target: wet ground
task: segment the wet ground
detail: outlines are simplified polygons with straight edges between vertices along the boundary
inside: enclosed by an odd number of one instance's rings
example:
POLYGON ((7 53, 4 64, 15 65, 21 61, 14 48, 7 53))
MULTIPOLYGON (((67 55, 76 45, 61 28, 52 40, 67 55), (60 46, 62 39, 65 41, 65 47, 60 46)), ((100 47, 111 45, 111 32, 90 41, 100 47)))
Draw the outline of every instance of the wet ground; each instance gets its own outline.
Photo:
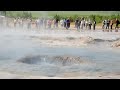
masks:
MULTIPOLYGON (((101 75, 112 74, 116 73, 119 74, 120 72, 120 48, 116 48, 110 47, 111 43, 116 40, 120 38, 120 33, 112 32, 114 33, 108 32, 96 31, 77 32, 75 31, 62 31, 58 30, 54 31, 25 31, 18 31, 6 30, 0 32, 0 39, 1 37, 0 44, 0 70, 5 72, 9 72, 14 74, 27 75, 31 75, 51 77, 78 77, 82 75, 87 76, 101 75), (85 37, 87 36, 91 37, 94 39, 94 43, 87 43, 84 47, 84 45, 73 46, 68 44, 64 44, 64 47, 58 44, 56 45, 54 41, 56 39, 53 39, 54 46, 53 44, 40 43, 40 41, 47 41, 42 37, 49 37, 56 38, 56 37, 63 40, 62 43, 65 40, 69 42, 73 39, 73 42, 75 38, 85 37)), ((48 39, 46 40, 50 39, 52 38, 46 38, 48 39)))

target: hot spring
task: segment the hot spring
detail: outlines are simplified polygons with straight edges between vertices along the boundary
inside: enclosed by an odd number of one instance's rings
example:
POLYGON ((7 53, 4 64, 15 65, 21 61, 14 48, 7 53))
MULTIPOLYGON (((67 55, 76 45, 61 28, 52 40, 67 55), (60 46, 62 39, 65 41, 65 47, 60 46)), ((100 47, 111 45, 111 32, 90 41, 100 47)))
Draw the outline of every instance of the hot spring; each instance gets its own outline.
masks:
POLYGON ((116 48, 110 47, 111 43, 116 40, 120 38, 119 33, 111 32, 104 32, 104 33, 100 31, 92 32, 87 31, 85 32, 76 32, 72 31, 60 30, 52 31, 54 30, 38 31, 29 31, 15 30, 17 31, 11 30, 2 30, 0 33, 0 39, 1 37, 0 44, 0 71, 2 72, 6 72, 23 75, 30 75, 34 76, 34 75, 38 76, 55 77, 78 77, 81 75, 89 76, 98 74, 119 73, 120 69, 120 52, 119 48, 116 48), (81 37, 85 37, 87 36, 92 37, 94 40, 89 43, 90 42, 85 43, 85 45, 82 44, 83 42, 78 45, 75 44, 79 43, 79 40, 77 40, 81 37), (65 39, 68 37, 72 37, 73 38, 65 39), (45 38, 48 37, 50 38, 45 38))

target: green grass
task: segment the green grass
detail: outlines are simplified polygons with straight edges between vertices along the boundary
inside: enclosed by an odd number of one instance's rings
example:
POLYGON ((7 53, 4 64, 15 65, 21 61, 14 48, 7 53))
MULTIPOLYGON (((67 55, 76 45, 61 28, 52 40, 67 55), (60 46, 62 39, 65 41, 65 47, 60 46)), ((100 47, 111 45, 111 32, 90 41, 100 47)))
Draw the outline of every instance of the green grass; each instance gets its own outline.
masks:
MULTIPOLYGON (((69 16, 67 17, 76 15, 83 16, 88 16, 93 14, 94 15, 99 15, 106 16, 114 14, 118 14, 119 13, 120 15, 120 11, 29 11, 31 12, 33 17, 47 16, 53 16, 57 14, 61 16, 66 16, 64 17, 69 16)), ((18 12, 20 13, 23 11, 12 11, 12 12, 15 16, 18 12)))
POLYGON ((120 15, 120 11, 41 11, 43 12, 39 11, 31 11, 33 16, 34 18, 34 16, 37 17, 46 15, 47 16, 53 16, 57 14, 61 16, 69 16, 67 17, 76 15, 83 16, 88 16, 93 14, 96 15, 109 16, 107 15, 118 14, 119 13, 120 15))

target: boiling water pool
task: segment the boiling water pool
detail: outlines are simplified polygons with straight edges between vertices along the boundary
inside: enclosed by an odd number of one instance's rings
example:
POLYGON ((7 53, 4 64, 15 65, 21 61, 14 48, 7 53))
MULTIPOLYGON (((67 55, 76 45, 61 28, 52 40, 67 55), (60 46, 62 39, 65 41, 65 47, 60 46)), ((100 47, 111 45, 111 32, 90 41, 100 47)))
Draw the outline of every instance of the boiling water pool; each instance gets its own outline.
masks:
MULTIPOLYGON (((1 37, 0 44, 0 70, 14 73, 35 75, 48 76, 52 77, 57 76, 61 77, 64 76, 64 73, 74 73, 74 76, 79 74, 82 73, 90 74, 91 75, 95 73, 119 73, 120 69, 120 50, 118 49, 113 49, 109 47, 108 48, 104 47, 104 44, 102 48, 92 47, 81 47, 77 48, 71 47, 50 47, 42 45, 39 43, 32 42, 30 37, 31 35, 31 33, 9 32, 1 32, 0 39, 1 37), (79 57, 81 58, 81 62, 78 63, 71 60, 72 61, 65 62, 65 65, 63 65, 63 62, 59 60, 60 61, 55 61, 53 57, 65 57, 63 56, 74 57, 79 57), (32 60, 32 63, 28 63, 27 61, 23 62, 21 61, 27 60, 25 59, 32 60), (72 64, 66 64, 70 62, 72 64), (52 58, 51 60, 50 62, 50 57, 52 58), (46 56, 48 57, 43 57, 46 56), (37 59, 37 63, 36 61, 37 59)), ((41 34, 32 34, 33 35, 37 35, 39 36, 41 34)), ((118 35, 115 36, 118 37, 118 35)), ((65 61, 62 59, 61 59, 61 60, 65 61)))

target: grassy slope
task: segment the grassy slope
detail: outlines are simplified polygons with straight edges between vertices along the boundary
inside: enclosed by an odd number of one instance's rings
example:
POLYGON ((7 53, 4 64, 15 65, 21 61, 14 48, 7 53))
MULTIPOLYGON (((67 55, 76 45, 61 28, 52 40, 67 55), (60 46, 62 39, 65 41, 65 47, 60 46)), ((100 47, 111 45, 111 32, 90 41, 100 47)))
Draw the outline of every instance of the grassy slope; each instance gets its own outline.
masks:
POLYGON ((34 16, 38 17, 42 15, 45 16, 43 15, 51 16, 55 16, 53 15, 58 14, 60 15, 64 16, 62 15, 67 16, 79 15, 82 16, 87 16, 92 14, 97 15, 106 15, 104 16, 110 15, 116 13, 120 13, 120 11, 41 11, 43 12, 39 11, 31 11, 33 15, 34 16))
MULTIPOLYGON (((82 16, 87 16, 92 14, 97 15, 104 15, 102 16, 106 15, 104 16, 110 15, 116 13, 116 14, 119 13, 120 15, 120 11, 29 11, 32 13, 33 17, 46 16, 53 16, 57 14, 61 15, 64 16, 62 15, 67 16, 79 15, 82 16)), ((17 14, 15 13, 20 12, 22 11, 15 11, 17 12, 13 12, 13 14, 17 14)))

